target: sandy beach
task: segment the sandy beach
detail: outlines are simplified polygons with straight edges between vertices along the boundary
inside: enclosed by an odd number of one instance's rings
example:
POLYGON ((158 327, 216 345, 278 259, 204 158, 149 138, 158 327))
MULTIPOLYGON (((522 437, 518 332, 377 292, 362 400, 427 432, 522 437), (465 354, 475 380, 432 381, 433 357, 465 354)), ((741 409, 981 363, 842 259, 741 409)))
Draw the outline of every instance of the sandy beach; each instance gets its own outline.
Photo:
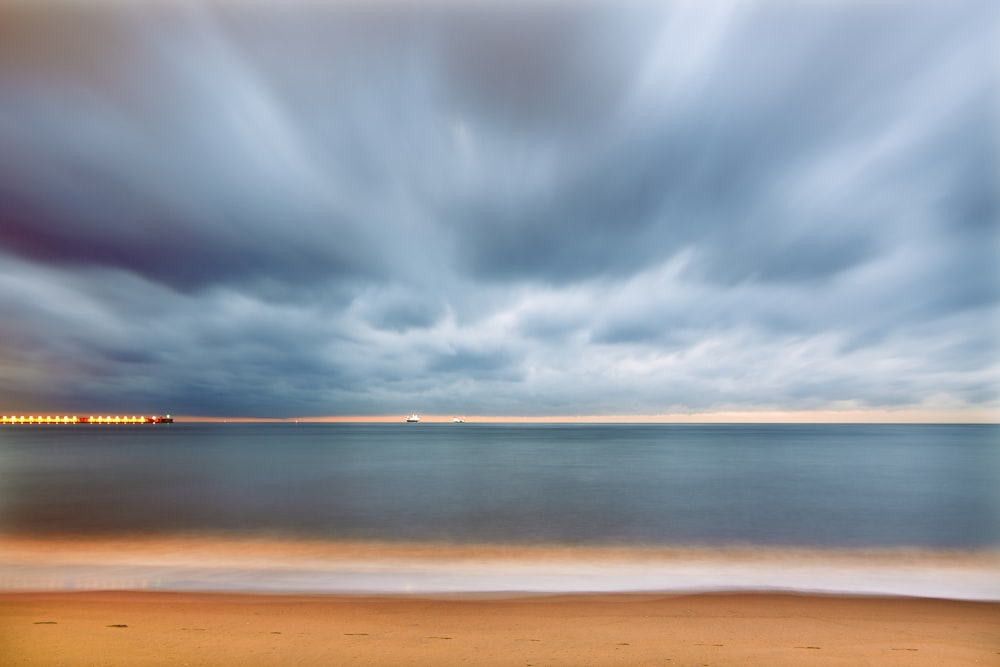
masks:
POLYGON ((885 598, 752 593, 681 595, 636 594, 448 597, 408 596, 308 596, 119 591, 116 592, 0 593, 0 633, 5 665, 436 665, 459 664, 498 665, 1000 665, 1000 603, 913 598, 885 598))

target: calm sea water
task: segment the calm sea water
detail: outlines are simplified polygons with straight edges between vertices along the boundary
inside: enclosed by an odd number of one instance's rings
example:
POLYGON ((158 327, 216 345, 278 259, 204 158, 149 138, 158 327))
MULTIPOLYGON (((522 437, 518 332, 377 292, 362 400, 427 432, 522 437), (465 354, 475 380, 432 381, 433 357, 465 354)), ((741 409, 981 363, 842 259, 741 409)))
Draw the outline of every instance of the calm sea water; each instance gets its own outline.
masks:
POLYGON ((502 425, 480 424, 175 424, 167 426, 7 426, 0 428, 0 532, 13 537, 103 537, 149 535, 260 535, 308 539, 588 545, 745 545, 823 548, 910 547, 933 549, 980 549, 1000 545, 1000 427, 993 425, 502 425))

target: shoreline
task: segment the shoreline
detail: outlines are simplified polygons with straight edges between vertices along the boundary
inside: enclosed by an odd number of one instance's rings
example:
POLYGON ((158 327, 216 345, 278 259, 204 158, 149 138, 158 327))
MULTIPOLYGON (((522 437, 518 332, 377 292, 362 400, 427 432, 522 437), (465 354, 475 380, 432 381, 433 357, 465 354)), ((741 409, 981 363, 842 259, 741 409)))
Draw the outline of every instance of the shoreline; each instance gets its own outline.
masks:
POLYGON ((706 593, 695 595, 665 595, 656 593, 507 596, 424 596, 266 595, 246 593, 123 592, 4 593, 0 593, 0 631, 9 665, 71 664, 140 665, 181 664, 278 664, 435 665, 463 662, 496 665, 592 665, 679 664, 800 665, 818 661, 825 665, 948 665, 1000 664, 1000 603, 910 598, 754 593, 706 593))
POLYGON ((107 539, 47 539, 5 538, 0 544, 0 592, 61 592, 106 590, 223 593, 366 595, 417 594, 675 594, 752 591, 816 594, 893 596, 963 600, 1000 601, 1000 550, 942 551, 907 549, 816 549, 737 546, 724 547, 598 546, 353 542, 331 542, 304 539, 175 536, 107 539))

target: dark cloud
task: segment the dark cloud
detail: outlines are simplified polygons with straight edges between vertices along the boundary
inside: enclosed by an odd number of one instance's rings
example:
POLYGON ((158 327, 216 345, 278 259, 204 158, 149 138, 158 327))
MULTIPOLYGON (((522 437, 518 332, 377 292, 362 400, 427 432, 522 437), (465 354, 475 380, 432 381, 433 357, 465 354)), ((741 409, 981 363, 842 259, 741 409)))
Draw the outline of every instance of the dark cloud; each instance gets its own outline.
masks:
POLYGON ((457 348, 435 355, 428 365, 428 371, 435 373, 459 373, 476 380, 503 377, 511 379, 519 375, 515 360, 509 352, 503 349, 489 350, 480 350, 464 348, 457 348))
POLYGON ((465 6, 401 3, 0 3, 0 402, 14 409, 123 410, 269 416, 402 412, 621 413, 718 410, 900 408, 996 409, 1000 203, 994 52, 1000 16, 991 2, 782 3, 565 3, 465 6))
POLYGON ((402 301, 374 314, 376 315, 369 322, 378 329, 391 329, 402 332, 412 328, 427 328, 434 324, 439 314, 434 308, 428 308, 423 304, 415 303, 408 301, 402 301))

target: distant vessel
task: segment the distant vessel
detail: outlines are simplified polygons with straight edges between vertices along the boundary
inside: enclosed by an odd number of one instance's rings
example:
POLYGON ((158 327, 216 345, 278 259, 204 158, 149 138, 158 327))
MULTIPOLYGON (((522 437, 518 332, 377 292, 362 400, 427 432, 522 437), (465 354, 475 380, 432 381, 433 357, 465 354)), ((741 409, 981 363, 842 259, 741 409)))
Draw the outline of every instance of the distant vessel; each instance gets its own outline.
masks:
POLYGON ((452 423, 465 423, 465 419, 462 417, 454 417, 452 421, 454 422, 452 423))
POLYGON ((405 421, 409 423, 417 423, 421 420, 420 419, 418 415, 414 413, 410 415, 405 418, 405 421))

